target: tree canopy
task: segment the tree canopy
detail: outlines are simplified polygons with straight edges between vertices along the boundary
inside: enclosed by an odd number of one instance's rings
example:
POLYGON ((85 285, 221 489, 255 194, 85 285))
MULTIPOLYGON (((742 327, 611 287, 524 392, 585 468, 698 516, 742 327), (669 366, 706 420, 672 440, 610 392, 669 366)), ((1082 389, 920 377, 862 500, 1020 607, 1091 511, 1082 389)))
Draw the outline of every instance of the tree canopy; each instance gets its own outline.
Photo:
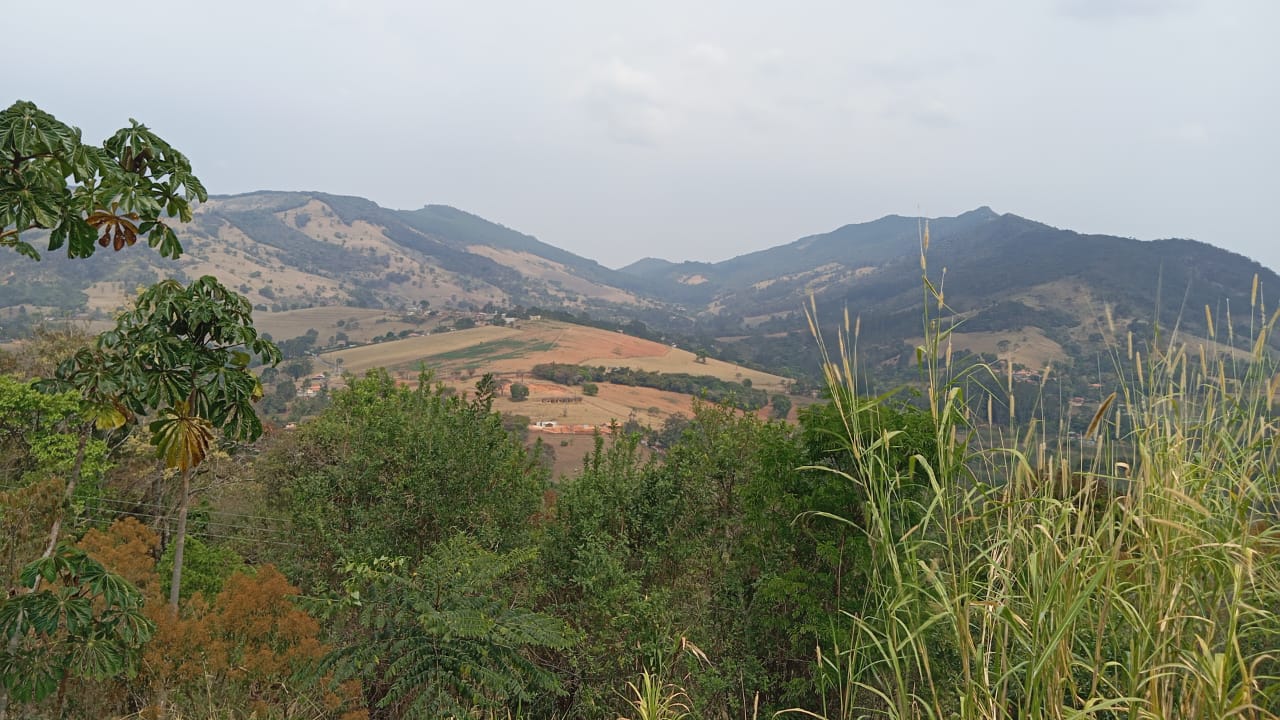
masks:
POLYGON ((192 217, 191 202, 207 200, 207 191, 194 174, 186 157, 135 119, 98 146, 83 144, 81 130, 61 122, 29 101, 18 101, 0 113, 0 244, 38 261, 40 254, 32 244, 23 239, 25 232, 47 230, 49 253, 65 247, 68 257, 87 257, 95 253, 95 244, 118 251, 134 244, 141 235, 165 257, 177 258, 183 250, 168 217, 187 223, 192 217))

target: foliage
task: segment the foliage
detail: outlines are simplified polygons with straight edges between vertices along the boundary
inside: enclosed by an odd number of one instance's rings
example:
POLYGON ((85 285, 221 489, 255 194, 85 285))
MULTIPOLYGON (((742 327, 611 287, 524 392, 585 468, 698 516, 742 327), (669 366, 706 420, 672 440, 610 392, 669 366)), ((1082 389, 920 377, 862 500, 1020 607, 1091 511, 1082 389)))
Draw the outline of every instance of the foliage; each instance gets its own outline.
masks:
MULTIPOLYGON (((834 471, 861 488, 868 499, 857 522, 871 551, 867 610, 852 617, 838 651, 818 658, 834 689, 826 716, 906 718, 1275 717, 1280 710, 1280 688, 1275 661, 1280 574, 1270 558, 1280 551, 1280 535, 1273 515, 1278 445, 1264 435, 1274 422, 1275 366, 1264 350, 1277 316, 1257 318, 1261 330, 1248 364, 1190 362, 1193 353, 1173 342, 1113 355, 1127 383, 1097 409, 1086 433, 1094 444, 1086 453, 1033 427, 996 453, 975 452, 965 443, 966 420, 959 382, 945 363, 946 328, 929 312, 920 356, 939 457, 934 462, 917 461, 928 480, 922 497, 903 496, 909 472, 881 458, 897 437, 857 432, 867 407, 842 403, 846 446, 857 461, 854 472, 834 471), (903 524, 900 502, 917 507, 913 521, 903 524)), ((828 379, 838 403, 856 386, 856 358, 845 356, 827 364, 828 379)), ((940 292, 925 276, 928 306, 948 312, 940 292)))
POLYGON ((186 602, 182 615, 173 616, 163 602, 162 584, 153 555, 160 542, 154 532, 128 517, 103 530, 90 530, 80 544, 90 555, 136 584, 146 599, 145 613, 156 625, 156 633, 145 646, 139 675, 127 682, 94 686, 92 698, 82 692, 76 700, 81 707, 99 707, 101 715, 118 714, 130 706, 185 716, 215 717, 226 708, 263 717, 291 716, 292 708, 306 708, 306 717, 355 719, 367 716, 359 707, 359 685, 349 684, 328 690, 312 676, 315 662, 328 650, 320 641, 321 625, 294 602, 298 591, 270 564, 227 576, 220 591, 186 602))
MULTIPOLYGON (((103 333, 97 346, 104 352, 128 353, 112 358, 124 384, 124 396, 136 413, 159 407, 163 418, 151 425, 153 443, 169 456, 171 466, 182 467, 197 464, 207 446, 188 440, 200 432, 180 432, 213 426, 233 440, 254 440, 263 431, 251 405, 262 393, 255 376, 247 368, 253 355, 272 365, 281 359, 275 345, 259 336, 252 324, 252 310, 248 301, 207 275, 186 287, 174 281, 164 281, 148 289, 135 302, 134 309, 119 318, 115 330, 103 333)), ((69 374, 74 378, 75 368, 68 368, 69 374)))
POLYGON ((488 402, 447 395, 425 375, 416 389, 401 387, 383 370, 350 380, 349 389, 334 393, 331 406, 297 431, 297 440, 268 454, 258 466, 259 477, 290 514, 293 537, 308 547, 307 557, 295 560, 307 575, 326 574, 341 557, 409 556, 411 564, 420 560, 435 544, 461 531, 474 535, 487 547, 509 548, 522 544, 531 531, 530 520, 539 509, 547 480, 547 470, 503 429, 501 417, 490 410, 488 402))
POLYGON ((326 663, 336 679, 361 679, 371 706, 385 711, 387 717, 468 717, 476 710, 512 709, 559 689, 554 675, 533 654, 540 649, 563 649, 571 643, 571 633, 562 621, 521 607, 511 588, 521 586, 511 578, 535 557, 531 549, 498 554, 484 549, 472 538, 461 533, 438 544, 417 566, 409 566, 407 558, 378 558, 370 562, 349 562, 344 565, 346 602, 363 632, 350 644, 330 656, 326 663))
POLYGON ((786 419, 789 415, 793 404, 791 398, 785 394, 780 393, 772 396, 770 400, 771 416, 776 419, 786 419))
POLYGON ((692 717, 687 704, 687 697, 684 692, 672 684, 663 682, 661 678, 651 673, 646 669, 641 674, 639 684, 628 682, 627 686, 633 697, 629 699, 634 711, 634 720, 685 720, 692 717))
POLYGON ((325 691, 323 680, 313 677, 313 669, 327 649, 320 641, 321 625, 293 601, 299 590, 271 565, 264 565, 252 573, 235 573, 228 577, 222 590, 209 601, 193 600, 179 618, 165 612, 156 613, 158 628, 155 640, 146 647, 147 681, 155 689, 170 693, 170 700, 193 710, 207 704, 205 711, 238 704, 263 716, 280 711, 304 699, 316 707, 319 716, 335 716, 358 703, 358 685, 344 684, 325 691), (210 697, 211 688, 216 688, 217 698, 210 697))
POLYGON ((0 649, 0 678, 13 700, 25 703, 38 702, 58 691, 60 704, 71 679, 103 679, 134 672, 139 649, 153 634, 155 625, 141 614, 142 596, 138 589, 77 548, 61 545, 52 555, 29 564, 20 575, 23 586, 30 588, 40 579, 47 587, 34 592, 23 592, 0 601, 0 637, 6 642, 0 649))
POLYGON ((585 396, 597 396, 599 391, 598 384, 591 382, 584 382, 582 385, 582 391, 585 396))
MULTIPOLYGON (((40 392, 31 382, 21 382, 9 376, 0 375, 0 465, 8 482, 26 482, 38 477, 47 477, 52 474, 64 474, 70 470, 69 458, 75 454, 80 407, 77 394, 70 392, 50 394, 40 392)), ((93 476, 99 475, 106 469, 105 447, 95 447, 93 476)))
MULTIPOLYGON (((857 605, 837 602, 839 585, 832 570, 815 573, 812 528, 793 524, 824 477, 794 471, 807 460, 795 429, 726 409, 699 403, 694 417, 669 444, 664 462, 643 463, 636 439, 624 437, 607 444, 602 438, 580 475, 560 488, 554 523, 548 527, 544 553, 549 599, 556 612, 582 630, 585 639, 566 658, 578 689, 571 713, 580 717, 613 717, 626 712, 616 691, 645 667, 668 667, 680 648, 697 646, 705 659, 686 667, 685 690, 698 707, 723 708, 733 716, 746 711, 746 696, 759 690, 765 708, 783 708, 788 697, 813 697, 808 656, 839 610, 857 605)), ((854 598, 861 597, 851 580, 844 589, 854 598)))
POLYGON ((510 397, 512 401, 518 402, 526 400, 529 396, 530 392, 528 386, 522 383, 512 383, 509 388, 510 397))
MULTIPOLYGON (((291 360, 283 365, 283 369, 290 377, 296 381, 308 376, 313 372, 314 368, 313 360, 306 356, 291 360)), ((293 339, 296 341, 302 339, 309 339, 308 347, 313 344, 318 333, 311 329, 306 335, 293 339)), ((290 357, 300 353, 287 352, 282 342, 280 348, 283 357, 290 357)))
MULTIPOLYGON (((183 572, 181 578, 180 598, 187 599, 199 592, 207 601, 216 597, 229 578, 235 573, 248 570, 242 557, 230 548, 212 546, 195 537, 188 537, 185 544, 183 572)), ((175 545, 170 543, 161 555, 157 567, 163 578, 162 590, 166 597, 169 593, 174 558, 175 545)))
POLYGON ((259 380, 247 367, 255 354, 269 365, 278 363, 281 355, 274 344, 259 336, 252 323, 252 308, 248 301, 207 275, 186 286, 174 280, 163 281, 144 291, 134 303, 134 308, 118 317, 116 327, 100 335, 94 349, 83 349, 60 366, 54 387, 79 389, 100 427, 124 424, 128 415, 158 411, 158 417, 150 422, 151 440, 168 467, 179 469, 182 477, 171 598, 172 608, 177 609, 189 499, 190 471, 208 455, 217 429, 233 441, 250 441, 262 435, 262 425, 251 405, 263 396, 259 380))
POLYGON ((34 259, 40 259, 35 247, 21 239, 23 233, 38 229, 50 230, 48 250, 52 252, 66 246, 68 257, 86 257, 94 253, 94 243, 119 251, 142 236, 165 257, 176 258, 183 250, 172 227, 165 221, 166 217, 189 223, 192 217, 190 202, 207 200, 207 192, 192 172, 187 158, 137 121, 113 134, 100 148, 82 144, 80 131, 63 123, 28 101, 18 101, 0 113, 0 230, 0 246, 8 246, 34 259))
POLYGON ((111 465, 107 458, 107 446, 102 440, 85 438, 82 452, 80 446, 84 429, 79 400, 75 393, 46 394, 38 391, 34 385, 0 375, 0 470, 5 480, 0 490, 0 507, 5 508, 0 523, 0 569, 6 582, 13 580, 26 561, 42 553, 41 537, 47 538, 51 526, 65 512, 83 511, 85 502, 94 495, 104 475, 111 465), (66 478, 77 470, 85 481, 68 499, 66 478))
MULTIPOLYGON (((22 379, 46 378, 52 376, 59 364, 80 349, 92 344, 94 337, 83 327, 75 324, 55 325, 39 324, 31 329, 20 344, 12 348, 12 352, 0 351, 0 364, 5 372, 22 379)), ((13 321, 7 320, 6 326, 13 321)))
POLYGON ((263 429, 251 405, 261 394, 260 384, 248 368, 252 353, 269 363, 279 362, 278 352, 271 342, 259 337, 252 324, 251 308, 246 300, 207 275, 186 287, 173 280, 163 281, 141 293, 132 310, 119 317, 115 328, 100 335, 93 348, 82 349, 59 366, 53 389, 77 389, 101 422, 122 423, 129 413, 141 415, 159 409, 161 418, 151 423, 152 440, 173 467, 192 467, 202 459, 213 439, 212 430, 217 427, 233 440, 255 440, 263 429))
POLYGON ((698 396, 711 402, 727 404, 752 410, 763 408, 769 399, 765 391, 752 388, 748 378, 741 383, 728 381, 709 375, 692 375, 684 373, 665 373, 622 367, 584 366, 561 363, 539 363, 530 370, 533 377, 567 385, 586 383, 608 382, 613 384, 644 387, 698 396))

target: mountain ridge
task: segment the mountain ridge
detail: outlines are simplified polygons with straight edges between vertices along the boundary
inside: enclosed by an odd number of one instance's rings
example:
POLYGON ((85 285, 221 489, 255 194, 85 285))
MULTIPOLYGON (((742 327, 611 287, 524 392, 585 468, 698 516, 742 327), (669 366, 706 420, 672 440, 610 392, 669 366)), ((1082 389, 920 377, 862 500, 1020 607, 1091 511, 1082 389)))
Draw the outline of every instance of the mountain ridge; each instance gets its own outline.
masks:
POLYGON ((78 262, 52 257, 37 265, 15 256, 0 256, 0 309, 38 306, 109 314, 137 287, 164 276, 186 278, 212 273, 250 299, 260 313, 320 306, 383 308, 427 307, 468 311, 517 306, 552 309, 648 325, 660 331, 707 338, 708 349, 766 365, 786 355, 773 339, 808 332, 803 309, 814 303, 823 317, 839 317, 846 306, 863 317, 864 346, 889 356, 918 329, 923 300, 920 261, 922 229, 929 224, 931 279, 945 288, 948 306, 976 332, 1017 334, 1030 326, 1045 336, 1052 357, 1076 357, 1088 351, 1104 314, 1125 325, 1146 319, 1167 326, 1178 317, 1184 330, 1207 334, 1202 305, 1212 314, 1247 306, 1255 273, 1266 293, 1280 287, 1280 277, 1253 259, 1197 241, 1173 238, 1153 241, 1071 231, 984 206, 950 217, 928 218, 889 215, 714 262, 642 259, 617 270, 459 208, 431 203, 415 210, 390 210, 363 198, 312 191, 263 191, 211 197, 178 232, 188 252, 173 262, 139 248, 78 262))

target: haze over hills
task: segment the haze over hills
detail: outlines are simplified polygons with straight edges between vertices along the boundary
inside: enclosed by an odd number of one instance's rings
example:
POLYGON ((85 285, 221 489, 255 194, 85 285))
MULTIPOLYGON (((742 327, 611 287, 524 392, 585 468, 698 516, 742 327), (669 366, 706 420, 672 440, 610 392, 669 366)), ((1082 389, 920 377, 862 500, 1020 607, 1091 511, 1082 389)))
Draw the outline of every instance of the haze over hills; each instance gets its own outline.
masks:
MULTIPOLYGON (((211 198, 179 232, 188 253, 171 262, 144 248, 100 254, 89 262, 49 256, 37 265, 12 253, 0 256, 0 308, 17 306, 110 311, 137 286, 170 275, 193 277, 210 272, 251 299, 261 314, 314 306, 419 307, 466 310, 522 305, 642 321, 656 330, 704 336, 713 351, 770 366, 794 351, 795 333, 808 334, 802 311, 812 294, 822 317, 838 317, 846 306, 861 318, 867 348, 879 347, 884 358, 898 353, 902 342, 920 333, 920 243, 924 220, 893 215, 714 263, 644 259, 618 271, 459 209, 432 204, 413 211, 390 210, 363 199, 318 192, 263 192, 211 198)), ((993 334, 1014 334, 1035 361, 1080 355, 1106 322, 1110 331, 1155 322, 1206 335, 1205 306, 1223 331, 1228 303, 1235 311, 1236 335, 1247 338, 1253 278, 1258 275, 1263 301, 1280 289, 1280 276, 1256 262, 1200 242, 1185 240, 1145 241, 1072 232, 982 207, 954 217, 930 219, 929 276, 944 286, 948 305, 960 315, 975 352, 995 343, 993 334)))

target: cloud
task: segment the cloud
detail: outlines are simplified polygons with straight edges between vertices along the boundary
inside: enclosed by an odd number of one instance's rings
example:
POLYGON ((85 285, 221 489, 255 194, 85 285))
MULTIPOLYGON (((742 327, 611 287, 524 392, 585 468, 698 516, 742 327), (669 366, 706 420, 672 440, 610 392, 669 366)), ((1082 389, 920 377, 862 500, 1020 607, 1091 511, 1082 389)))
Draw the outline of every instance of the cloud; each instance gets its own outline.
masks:
POLYGON ((1165 128, 1157 132, 1159 137, 1173 142, 1191 145, 1199 145, 1210 141, 1210 134, 1208 128, 1202 123, 1194 121, 1189 121, 1170 127, 1165 128))
POLYGON ((690 58, 697 64, 715 67, 721 67, 727 65, 729 61, 729 56, 727 51, 723 48, 717 45, 709 43, 698 43, 691 48, 689 52, 690 58))
POLYGON ((595 70, 583 98, 588 113, 602 124, 610 137, 620 143, 645 146, 655 144, 670 131, 673 124, 673 112, 664 98, 663 88, 656 77, 615 58, 595 70))
POLYGON ((957 127, 961 124, 959 117, 942 102, 932 100, 914 104, 905 109, 906 116, 922 127, 934 129, 952 128, 957 127))
POLYGON ((1089 21, 1109 21, 1126 19, 1158 17, 1170 15, 1189 9, 1194 5, 1193 0, 1058 0, 1057 8, 1060 13, 1077 19, 1089 21))

